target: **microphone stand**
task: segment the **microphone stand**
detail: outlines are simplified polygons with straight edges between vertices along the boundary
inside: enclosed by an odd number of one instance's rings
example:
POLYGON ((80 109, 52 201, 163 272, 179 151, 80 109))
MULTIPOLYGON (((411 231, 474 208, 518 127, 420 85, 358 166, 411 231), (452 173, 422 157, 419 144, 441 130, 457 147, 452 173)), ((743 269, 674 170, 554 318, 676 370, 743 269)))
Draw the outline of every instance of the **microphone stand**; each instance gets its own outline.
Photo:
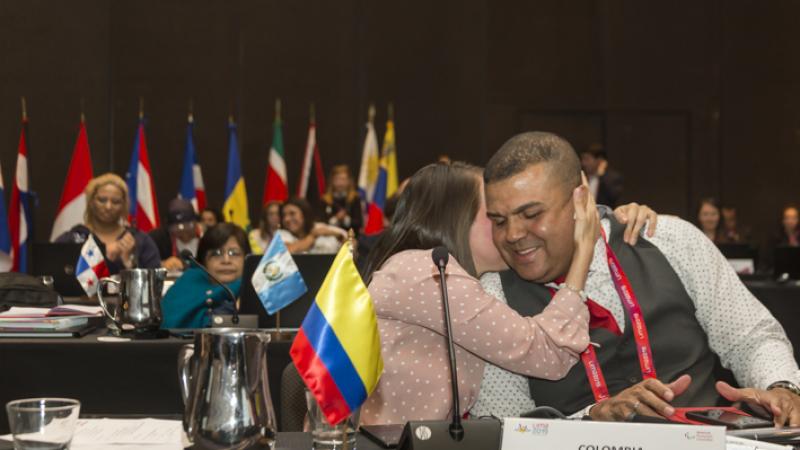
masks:
POLYGON ((464 436, 464 430, 461 422, 460 407, 460 402, 457 388, 458 384, 454 344, 452 337, 452 329, 448 295, 445 272, 446 263, 443 258, 438 258, 437 265, 440 276, 440 286, 444 309, 446 334, 448 343, 448 352, 452 384, 451 385, 453 401, 453 413, 452 421, 449 427, 449 432, 454 441, 461 441, 464 436))
POLYGON ((413 420, 406 423, 401 434, 398 446, 398 450, 491 450, 500 448, 500 441, 501 423, 497 418, 461 420, 458 391, 457 370, 447 289, 445 269, 449 258, 449 253, 445 247, 436 247, 432 253, 433 261, 439 270, 440 283, 445 319, 445 335, 448 344, 447 348, 449 357, 453 403, 453 413, 450 421, 442 420, 413 420))

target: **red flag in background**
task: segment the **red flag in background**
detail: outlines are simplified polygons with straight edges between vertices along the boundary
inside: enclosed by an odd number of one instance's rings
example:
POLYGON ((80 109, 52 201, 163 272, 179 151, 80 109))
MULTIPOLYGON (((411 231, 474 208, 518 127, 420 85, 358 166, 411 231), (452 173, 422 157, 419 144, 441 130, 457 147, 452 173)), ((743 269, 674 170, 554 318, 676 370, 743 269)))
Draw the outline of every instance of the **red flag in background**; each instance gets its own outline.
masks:
POLYGON ((77 138, 59 203, 58 209, 51 234, 51 241, 55 241, 61 234, 70 230, 74 225, 83 223, 86 204, 85 188, 93 176, 93 171, 84 116, 82 114, 77 138))
POLYGON ((302 167, 297 192, 298 197, 308 199, 312 204, 320 201, 325 192, 326 187, 324 170, 321 161, 319 149, 316 138, 316 126, 313 105, 312 106, 308 135, 302 167), (314 176, 311 176, 311 172, 312 160, 314 168, 314 176), (315 185, 309 189, 311 184, 315 185))

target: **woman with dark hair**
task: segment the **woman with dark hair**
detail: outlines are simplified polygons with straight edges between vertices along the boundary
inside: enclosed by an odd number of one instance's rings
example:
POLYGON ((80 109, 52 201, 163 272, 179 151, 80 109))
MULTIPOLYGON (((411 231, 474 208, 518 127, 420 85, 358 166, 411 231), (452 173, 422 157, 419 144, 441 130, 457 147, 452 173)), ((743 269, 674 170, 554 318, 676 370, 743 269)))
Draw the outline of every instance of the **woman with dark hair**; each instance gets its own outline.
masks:
POLYGON ((315 223, 312 209, 309 203, 304 199, 292 197, 281 206, 281 228, 278 232, 290 253, 331 254, 336 253, 340 247, 343 240, 347 238, 347 233, 340 228, 321 223, 315 223))
MULTIPOLYGON (((201 328, 209 324, 211 314, 231 314, 235 308, 224 289, 211 280, 200 268, 194 267, 186 270, 183 274, 167 292, 162 301, 162 309, 163 317, 162 328, 201 328)), ((223 222, 212 227, 203 235, 198 245, 197 258, 212 275, 225 285, 238 297, 240 290, 245 255, 250 252, 246 233, 237 225, 223 222)))
MULTIPOLYGON (((522 316, 482 288, 477 278, 485 273, 503 270, 507 267, 493 243, 483 195, 482 169, 454 161, 450 164, 431 164, 421 169, 412 177, 399 199, 391 225, 378 240, 366 263, 365 278, 375 306, 381 338, 384 369, 377 388, 361 408, 361 419, 363 424, 402 423, 408 420, 445 419, 452 413, 445 335, 438 274, 431 261, 432 248, 444 245, 452 256, 447 267, 448 292, 456 354, 461 413, 468 412, 476 399, 486 362, 522 374, 549 379, 561 379, 576 362, 589 343, 588 326, 589 315, 582 292, 600 228, 597 210, 585 184, 574 189, 571 201, 575 211, 575 250, 572 266, 551 302, 541 314, 531 317, 522 316)), ((637 217, 638 209, 620 209, 619 216, 637 217)))
POLYGON ((203 232, 219 223, 224 222, 223 216, 219 210, 209 207, 207 207, 200 212, 200 224, 202 228, 203 232))
POLYGON ((695 223, 700 229, 712 242, 717 243, 720 241, 722 228, 721 214, 718 202, 712 197, 702 199, 699 203, 695 223))
POLYGON ((280 227, 281 223, 281 213, 280 215, 281 203, 278 201, 270 201, 263 206, 259 222, 258 228, 251 230, 248 236, 251 249, 254 254, 261 254, 265 253, 272 239, 280 227))

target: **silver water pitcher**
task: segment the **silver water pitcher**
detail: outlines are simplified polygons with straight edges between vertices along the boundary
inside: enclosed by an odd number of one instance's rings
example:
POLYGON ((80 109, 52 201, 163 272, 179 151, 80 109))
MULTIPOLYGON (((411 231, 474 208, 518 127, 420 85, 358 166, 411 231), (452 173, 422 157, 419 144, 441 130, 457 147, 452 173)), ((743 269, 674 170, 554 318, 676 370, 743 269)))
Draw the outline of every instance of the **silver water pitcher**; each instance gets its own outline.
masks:
POLYGON ((211 449, 243 449, 274 448, 276 433, 276 421, 269 389, 267 358, 267 346, 271 338, 267 333, 259 330, 232 328, 196 329, 194 344, 184 345, 178 356, 179 379, 185 407, 184 426, 187 435, 196 448, 211 449))
POLYGON ((158 329, 162 320, 161 301, 163 287, 167 274, 167 270, 163 268, 155 269, 134 269, 122 270, 119 274, 119 280, 107 277, 101 279, 98 288, 98 296, 99 302, 105 314, 113 323, 120 330, 131 326, 138 331, 150 331, 158 329), (108 283, 116 285, 119 292, 119 299, 115 301, 104 299, 102 292, 108 283))

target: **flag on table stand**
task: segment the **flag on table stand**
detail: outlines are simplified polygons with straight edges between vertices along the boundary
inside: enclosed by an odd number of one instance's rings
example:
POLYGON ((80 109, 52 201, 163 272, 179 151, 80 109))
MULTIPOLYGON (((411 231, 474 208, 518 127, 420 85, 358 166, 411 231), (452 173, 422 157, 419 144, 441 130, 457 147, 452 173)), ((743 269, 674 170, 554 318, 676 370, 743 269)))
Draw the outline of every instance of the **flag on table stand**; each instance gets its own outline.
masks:
POLYGON ((281 118, 281 103, 279 98, 276 102, 275 120, 273 127, 273 140, 269 155, 269 159, 262 201, 262 205, 272 201, 285 201, 288 197, 288 188, 286 167, 284 155, 284 148, 282 135, 281 118))
POLYGON ((193 115, 190 113, 188 117, 187 132, 183 166, 180 183, 179 197, 190 201, 198 214, 206 208, 206 196, 202 174, 196 153, 193 135, 193 115))
POLYGON ((12 264, 12 271, 27 272, 27 248, 28 240, 31 234, 31 209, 29 187, 27 155, 27 143, 26 139, 28 122, 24 97, 22 103, 22 126, 20 136, 14 183, 12 187, 11 203, 9 210, 9 223, 11 240, 12 264))
POLYGON ((335 425, 344 419, 363 403, 374 390, 383 369, 383 364, 376 317, 370 295, 356 268, 349 243, 345 243, 339 251, 294 340, 290 352, 291 357, 305 383, 316 399, 329 424, 335 425))
POLYGON ((0 168, 0 272, 7 272, 12 270, 13 260, 12 262, 11 238, 10 234, 5 199, 5 189, 2 175, 2 171, 0 168))
POLYGON ((366 127, 367 130, 362 152, 362 157, 358 181, 358 188, 361 199, 368 204, 372 202, 376 184, 378 179, 379 163, 378 144, 374 126, 375 109, 373 105, 370 105, 368 116, 369 118, 366 127))
POLYGON ((83 223, 86 204, 85 188, 93 176, 93 171, 87 134, 84 115, 81 114, 78 136, 75 144, 63 190, 62 191, 57 214, 54 222, 50 240, 54 241, 62 234, 68 231, 75 225, 83 223))
POLYGON ((90 298, 97 293, 99 279, 109 275, 103 254, 91 234, 82 246, 78 261, 75 268, 76 277, 79 283, 90 298))
POLYGON ((297 196, 303 198, 314 197, 313 200, 319 201, 325 193, 325 177, 316 138, 316 128, 314 107, 312 103, 310 121, 307 141, 301 173, 297 191, 297 196), (309 186, 313 182, 316 188, 308 192, 309 186), (311 177, 311 173, 312 159, 314 167, 314 177, 311 177))
POLYGON ((254 289, 267 313, 271 315, 298 299, 307 292, 307 287, 294 260, 285 245, 279 232, 273 238, 255 270, 251 279, 254 289))
POLYGON ((227 173, 223 209, 223 214, 226 221, 234 223, 247 230, 250 225, 247 197, 245 183, 241 169, 236 128, 236 125, 232 117, 229 120, 229 149, 227 173))
POLYGON ((156 196, 147 149, 143 113, 140 112, 139 122, 135 138, 133 150, 126 179, 129 192, 130 208, 128 221, 134 226, 144 232, 148 232, 159 227, 160 225, 156 196))

